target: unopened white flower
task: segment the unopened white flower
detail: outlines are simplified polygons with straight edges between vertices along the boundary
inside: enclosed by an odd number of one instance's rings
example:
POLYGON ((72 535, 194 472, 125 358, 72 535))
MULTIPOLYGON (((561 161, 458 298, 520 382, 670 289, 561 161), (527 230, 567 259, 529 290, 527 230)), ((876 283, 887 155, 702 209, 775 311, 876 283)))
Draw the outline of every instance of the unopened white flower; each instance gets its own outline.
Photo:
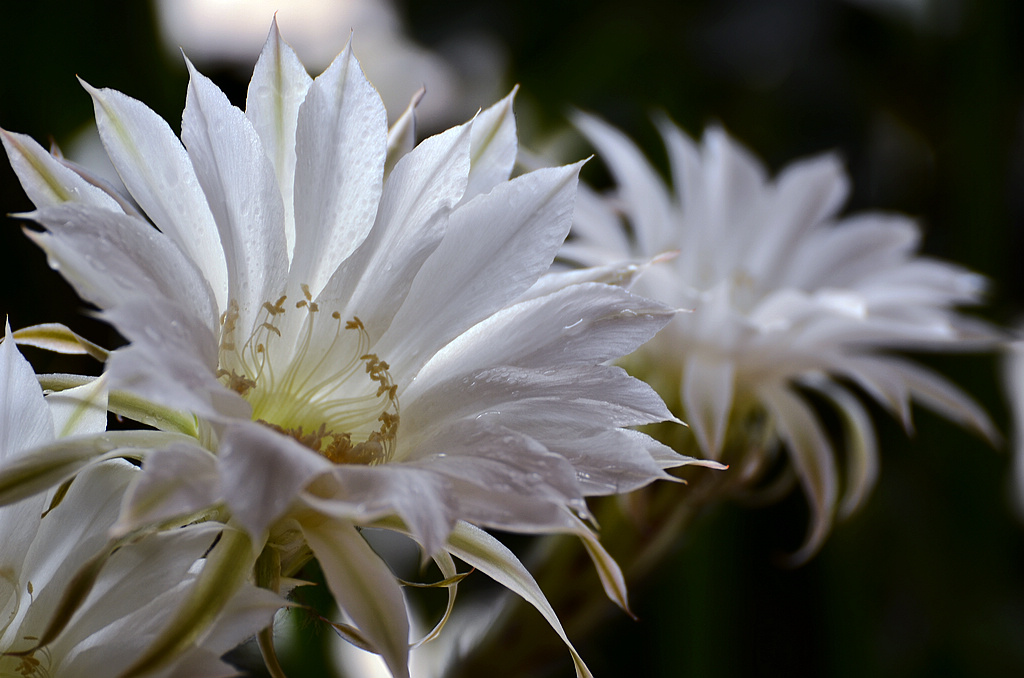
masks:
MULTIPOLYGON (((191 590, 202 565, 201 559, 224 526, 214 523, 197 525, 122 543, 112 542, 108 532, 117 519, 125 489, 140 473, 135 466, 120 459, 92 465, 78 476, 63 495, 37 494, 0 508, 0 676, 118 676, 133 665, 191 590), (81 576, 93 571, 94 579, 81 576)), ((47 397, 46 401, 30 366, 16 349, 9 327, 0 348, 0 463, 16 462, 26 451, 65 436, 69 440, 105 429, 106 409, 102 382, 96 382, 47 397)), ((146 676, 223 676, 232 670, 218 657, 268 623, 279 602, 268 593, 247 588, 221 616, 215 631, 202 634, 146 676)))
POLYGON ((585 496, 629 491, 666 475, 663 469, 693 461, 626 427, 672 418, 654 390, 606 363, 634 350, 670 320, 671 311, 614 286, 580 280, 600 275, 543 277, 570 227, 579 165, 540 170, 509 180, 517 145, 510 96, 466 124, 412 146, 411 109, 388 133, 384 107, 348 49, 313 81, 274 27, 256 67, 243 114, 207 79, 193 69, 182 124, 182 145, 152 110, 118 92, 91 88, 100 134, 114 165, 148 220, 56 161, 24 136, 4 133, 5 147, 46 231, 33 235, 57 269, 133 343, 110 357, 107 373, 115 386, 196 416, 195 445, 175 444, 151 453, 122 518, 121 529, 223 503, 256 540, 268 538, 284 575, 311 550, 323 566, 330 588, 366 645, 383 655, 393 673, 407 676, 408 621, 400 586, 355 529, 370 524, 408 532, 452 577, 451 552, 529 599, 562 631, 534 582, 510 552, 475 526, 526 532, 571 532, 587 540, 608 592, 624 605, 621 575, 584 525, 585 496))
POLYGON ((646 260, 661 256, 635 284, 633 290, 686 310, 637 355, 637 371, 670 400, 676 400, 703 454, 734 464, 730 472, 756 478, 769 463, 777 441, 783 442, 816 515, 801 557, 813 552, 827 532, 839 493, 832 447, 814 408, 801 392, 812 391, 836 409, 845 425, 848 468, 840 512, 847 514, 863 500, 877 474, 876 438, 869 418, 851 385, 879 401, 910 427, 911 398, 992 438, 996 435, 985 413, 959 390, 935 374, 892 352, 901 349, 954 350, 979 346, 980 331, 952 307, 978 302, 985 280, 954 265, 917 255, 920 229, 906 217, 871 212, 839 219, 837 215, 848 194, 848 183, 837 157, 825 155, 798 162, 771 179, 760 162, 719 128, 710 128, 699 145, 668 121, 660 125, 673 172, 669 188, 630 140, 592 115, 579 115, 575 123, 594 145, 618 184, 613 194, 602 197, 581 188, 573 233, 561 256, 587 266, 623 259, 646 260))

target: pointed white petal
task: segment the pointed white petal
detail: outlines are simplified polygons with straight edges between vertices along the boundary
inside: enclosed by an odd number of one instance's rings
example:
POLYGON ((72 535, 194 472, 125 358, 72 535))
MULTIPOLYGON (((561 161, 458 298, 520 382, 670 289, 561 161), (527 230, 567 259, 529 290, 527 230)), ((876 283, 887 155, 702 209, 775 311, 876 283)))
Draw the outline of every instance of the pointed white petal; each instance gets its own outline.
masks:
POLYGON ((681 396, 686 419, 692 428, 704 453, 713 458, 717 458, 721 451, 733 402, 736 376, 736 367, 734 362, 728 359, 714 357, 696 352, 687 357, 682 380, 681 396))
POLYGON ((22 451, 45 443, 53 439, 55 434, 53 418, 46 404, 34 372, 29 363, 19 352, 9 326, 5 320, 5 338, 0 344, 0 461, 6 464, 22 451))
MULTIPOLYGON (((540 298, 528 300, 497 312, 462 334, 438 352, 420 371, 406 393, 411 394, 453 373, 466 373, 503 364, 540 369, 599 364, 628 354, 647 341, 671 319, 672 312, 656 302, 637 297, 617 287, 588 283, 570 287, 540 298)), ((391 368, 393 375, 400 366, 391 368)))
POLYGON ((518 88, 518 84, 506 97, 481 113, 472 122, 471 155, 471 166, 469 181, 463 201, 467 201, 480 194, 486 193, 500 183, 508 180, 515 163, 518 147, 515 119, 513 112, 513 101, 518 88))
POLYGON ((548 269, 571 224, 572 207, 579 168, 578 164, 559 168, 542 169, 498 185, 490 192, 462 205, 452 213, 444 239, 423 265, 402 308, 398 312, 388 334, 380 342, 379 349, 392 363, 412 372, 438 349, 468 327, 510 302, 527 289, 548 269))
POLYGON ((352 620, 363 636, 384 659, 394 678, 409 678, 409 621, 404 598, 398 582, 387 566, 366 542, 351 523, 316 516, 308 520, 299 520, 303 533, 322 568, 328 584, 339 606, 352 620))
POLYGON ((844 424, 844 452, 846 460, 845 488, 839 506, 839 516, 844 518, 849 516, 863 503, 875 484, 879 470, 879 461, 877 441, 870 417, 858 399, 846 389, 831 381, 822 380, 810 385, 832 401, 844 424))
POLYGON ((76 204, 66 204, 34 212, 31 217, 48 229, 49 233, 28 233, 46 251, 52 266, 57 269, 71 282, 82 297, 104 309, 114 308, 136 297, 169 300, 193 311, 211 331, 218 326, 218 314, 214 297, 208 284, 196 267, 169 238, 138 218, 76 204))
POLYGON ((76 334, 63 324, 53 323, 45 323, 20 329, 14 332, 14 340, 20 345, 27 345, 59 353, 75 355, 88 355, 102 362, 106 360, 109 355, 108 351, 76 334))
POLYGON ((814 415, 806 404, 784 386, 761 388, 760 395, 763 402, 775 418, 780 435, 787 444, 793 465, 810 503, 811 517, 808 534, 803 545, 789 557, 793 563, 803 563, 819 549, 830 529, 838 492, 832 447, 814 415))
POLYGON ((53 157, 35 141, 26 135, 0 130, 0 137, 12 166, 29 198, 38 209, 67 202, 87 204, 121 212, 118 202, 100 188, 91 184, 78 174, 53 157))
POLYGON ((446 227, 449 212, 464 193, 469 167, 470 127, 461 126, 427 139, 399 161, 385 185, 374 227, 361 245, 339 268, 317 301, 322 307, 344 309, 343 318, 358 316, 374 341, 386 330, 408 293, 410 285, 425 260, 439 243, 446 227))
POLYGON ((270 33, 257 62, 248 88, 245 113, 259 136, 275 170, 283 201, 287 252, 293 252, 295 237, 295 206, 294 197, 296 154, 296 128, 299 109, 312 82, 307 72, 292 49, 281 37, 275 15, 270 33))
POLYGON ((402 398, 402 416, 403 443, 415 447, 414 440, 431 434, 436 427, 458 419, 484 418, 516 430, 529 431, 533 437, 544 440, 549 436, 578 436, 598 430, 646 424, 673 418, 658 395, 648 385, 633 378, 620 368, 603 366, 568 368, 558 370, 538 370, 501 366, 470 372, 455 372, 446 379, 411 397, 402 398))
POLYGON ((137 476, 125 495, 119 519, 112 531, 117 534, 126 534, 132 530, 147 523, 155 523, 175 516, 186 515, 214 505, 221 498, 220 486, 215 457, 208 451, 198 446, 185 443, 178 443, 153 450, 146 458, 141 472, 137 476))
POLYGON ((998 445, 1002 437, 982 407, 974 400, 951 382, 933 372, 908 361, 893 361, 900 376, 908 385, 915 400, 943 416, 973 430, 994 445, 998 445))
POLYGON ((624 134, 596 117, 578 112, 573 118, 573 122, 594 146, 615 178, 641 254, 655 255, 671 237, 673 221, 672 213, 664 183, 637 147, 624 134))
POLYGON ((245 336, 250 332, 263 302, 276 300, 283 292, 287 271, 287 248, 284 229, 284 208, 274 169, 255 130, 242 112, 230 104, 223 92, 187 62, 190 80, 182 124, 182 139, 216 222, 227 263, 229 299, 237 301, 239 308, 238 328, 245 336))
POLYGON ((199 269, 208 282, 216 298, 217 308, 223 311, 227 303, 227 272, 216 224, 185 150, 166 122, 142 103, 114 90, 106 89, 98 90, 82 82, 93 99, 97 125, 106 151, 128 190, 157 227, 177 244, 199 269))
POLYGON ((299 111, 296 135, 295 206, 296 240, 291 272, 291 290, 306 282, 315 298, 339 265, 365 238, 374 222, 380 201, 387 144, 387 115, 379 95, 365 77, 349 45, 311 86, 299 111))
POLYGON ((447 549, 454 555, 486 574, 499 583, 520 596, 536 608, 568 647, 576 669, 577 678, 593 678, 591 673, 569 641, 553 609, 534 579, 513 553, 489 534, 464 522, 459 522, 450 537, 447 549))

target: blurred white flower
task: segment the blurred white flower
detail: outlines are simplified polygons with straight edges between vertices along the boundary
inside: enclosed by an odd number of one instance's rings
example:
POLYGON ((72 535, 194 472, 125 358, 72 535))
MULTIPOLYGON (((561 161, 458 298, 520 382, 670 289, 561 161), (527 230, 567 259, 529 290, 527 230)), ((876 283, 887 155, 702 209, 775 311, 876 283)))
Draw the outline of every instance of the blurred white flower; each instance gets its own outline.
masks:
MULTIPOLYGON (((180 142, 157 114, 120 92, 91 89, 101 137, 120 176, 151 224, 122 199, 98 189, 22 135, 3 133, 5 148, 46 232, 31 234, 57 269, 133 343, 109 356, 108 374, 114 386, 191 415, 193 444, 177 443, 149 453, 118 525, 122 530, 225 503, 236 521, 277 559, 272 583, 315 555, 361 644, 381 654, 395 675, 408 675, 409 625, 402 591, 387 567, 356 529, 374 525, 410 534, 452 579, 452 553, 530 600, 565 637, 534 581, 512 554, 477 526, 532 533, 564 532, 580 535, 598 564, 606 591, 625 607, 622 576, 581 519, 588 517, 584 497, 629 491, 666 476, 664 468, 694 462, 626 427, 672 419, 654 390, 606 363, 634 350, 668 322, 672 311, 613 286, 591 281, 610 272, 544 276, 569 229, 579 165, 543 169, 509 180, 517 149, 511 95, 470 122, 412 146, 411 108, 388 134, 384 106, 347 48, 318 79, 311 80, 274 25, 255 70, 244 113, 230 105, 221 91, 192 67, 180 142)), ((580 675, 588 672, 572 650, 580 675)), ((179 416, 173 428, 189 430, 179 416)))
MULTIPOLYGON (((112 541, 108 533, 118 516, 125 489, 139 473, 135 466, 120 459, 92 465, 77 476, 64 494, 37 494, 0 508, 0 676, 84 676, 119 675, 133 666, 191 591, 205 555, 224 526, 213 522, 122 542, 112 541)), ((105 397, 101 380, 44 398, 32 369, 18 351, 8 327, 0 348, 0 464, 15 462, 29 449, 55 441, 60 436, 72 443, 83 435, 104 430, 106 419, 105 397)), ((141 676, 223 676, 232 669, 218 657, 266 625, 281 602, 275 596, 246 587, 217 621, 217 629, 198 629, 193 638, 141 676)))
POLYGON ((587 267, 623 259, 662 258, 637 280, 633 290, 689 312, 680 313, 664 331, 640 350, 631 365, 672 403, 691 427, 701 453, 734 465, 729 472, 754 481, 770 466, 777 440, 783 442, 815 513, 808 540, 796 557, 806 557, 818 547, 828 530, 840 493, 831 441, 806 393, 834 408, 844 423, 847 470, 840 510, 845 516, 861 503, 875 480, 878 464, 873 426, 855 391, 863 391, 891 410, 909 430, 912 398, 992 439, 997 435, 984 412, 956 387, 892 350, 959 350, 986 345, 988 331, 952 310, 955 305, 978 303, 985 280, 959 267, 917 255, 920 229, 906 217, 876 213, 837 218, 849 188, 840 162, 830 154, 795 163, 771 179, 760 162, 720 129, 710 128, 699 145, 666 120, 661 125, 674 180, 668 188, 635 145, 620 132, 592 116, 580 114, 575 123, 597 149, 618 184, 613 194, 602 198, 581 186, 572 236, 560 256, 587 267))

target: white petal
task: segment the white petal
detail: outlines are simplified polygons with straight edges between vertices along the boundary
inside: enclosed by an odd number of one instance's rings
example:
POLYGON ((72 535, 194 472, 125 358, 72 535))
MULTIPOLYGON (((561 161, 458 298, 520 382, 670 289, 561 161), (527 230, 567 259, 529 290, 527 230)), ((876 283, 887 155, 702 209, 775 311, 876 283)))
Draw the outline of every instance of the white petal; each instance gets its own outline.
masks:
POLYGON ((44 399, 33 369, 17 349, 9 324, 5 323, 5 339, 0 344, 0 462, 8 463, 22 451, 45 443, 53 439, 55 435, 53 419, 44 399))
POLYGON ((445 477, 451 484, 458 509, 458 517, 480 524, 511 531, 533 532, 538 529, 563 528, 566 523, 565 507, 581 512, 586 511, 574 469, 568 461, 522 433, 480 419, 453 423, 440 430, 434 438, 421 442, 406 462, 445 477))
POLYGON ((469 181, 463 201, 467 201, 479 194, 487 193, 498 184, 508 180, 514 166, 518 149, 518 143, 513 106, 514 97, 518 89, 518 84, 506 97, 481 113, 472 122, 471 155, 471 167, 469 181))
POLYGON ((97 433, 106 430, 107 418, 107 388, 106 379, 101 377, 81 386, 68 389, 48 395, 47 402, 53 415, 55 430, 58 437, 63 437, 80 434, 97 433))
POLYGON ((251 329, 261 306, 266 301, 274 301, 282 294, 287 272, 287 248, 284 229, 284 208, 274 169, 255 130, 242 112, 230 105, 224 94, 208 79, 187 63, 191 75, 182 123, 182 139, 215 219, 226 258, 230 299, 237 301, 239 308, 238 329, 246 336, 251 329))
POLYGON ((858 399, 846 389, 831 381, 823 380, 819 383, 812 383, 809 387, 814 388, 831 400, 843 421, 845 435, 844 440, 844 452, 846 459, 845 487, 839 507, 839 517, 848 517, 863 503, 875 484, 879 469, 879 461, 877 441, 870 417, 858 399))
POLYGON ((97 90, 82 82, 93 99, 97 125, 106 151, 125 185, 150 219, 187 254, 203 274, 215 295, 218 309, 225 310, 227 303, 227 270, 216 225, 187 153, 166 122, 142 103, 119 92, 108 89, 97 90))
POLYGON ((257 62, 247 91, 246 114, 260 138, 276 172, 277 180, 283 199, 287 248, 289 254, 293 251, 295 236, 295 208, 294 197, 296 154, 296 128, 299 108, 313 82, 293 50, 281 37, 275 15, 270 33, 257 62))
POLYGON ((781 436, 786 443, 790 452, 790 458, 810 503, 811 517, 808 534, 803 545, 789 557, 793 563, 802 563, 812 556, 820 547, 830 528, 838 494, 832 447, 814 415, 806 404, 784 387, 767 387, 760 390, 761 399, 774 417, 781 436))
POLYGON ((991 420, 980 405, 951 382, 933 372, 908 361, 894 360, 894 367, 910 389, 914 399, 941 415, 968 428, 972 429, 994 445, 998 445, 1002 437, 991 420))
POLYGON ((47 228, 49 233, 29 234, 47 253, 52 266, 57 269, 71 282, 82 297, 104 309, 114 308, 134 298, 167 299, 191 310, 212 332, 219 324, 216 302, 208 284, 196 267, 169 238, 138 218, 76 204, 67 204, 40 210, 31 217, 47 228))
POLYGON ((497 312, 462 334, 437 353, 421 370, 407 392, 411 394, 450 374, 471 372, 501 364, 541 369, 597 364, 627 355, 650 338, 671 319, 671 312, 656 302, 634 296, 617 287, 588 283, 570 287, 540 298, 528 300, 497 312))
POLYGON ((527 289, 548 269, 571 224, 572 206, 579 169, 578 165, 539 170, 498 185, 490 192, 462 205, 452 213, 444 239, 423 265, 403 305, 377 350, 390 361, 411 373, 438 349, 468 327, 510 302, 527 289))
POLYGON ((464 193, 469 167, 470 127, 462 125, 426 140, 399 161, 385 185, 374 227, 359 248, 340 266, 317 301, 322 307, 344 309, 343 318, 359 316, 374 341, 386 330, 408 293, 409 287, 424 261, 439 243, 446 227, 448 214, 464 193))
POLYGON ((409 624, 404 598, 399 584, 387 566, 366 542, 351 523, 321 518, 300 522, 306 541, 318 559, 335 600, 377 652, 382 655, 394 678, 408 678, 409 624))
POLYGON ((299 110, 296 134, 295 205, 296 240, 291 272, 291 289, 306 282, 315 298, 342 261, 363 241, 373 224, 381 194, 387 143, 387 114, 377 92, 366 79, 348 46, 311 86, 299 110))
POLYGON ((218 348, 216 340, 208 327, 177 305, 157 299, 146 301, 135 301, 103 314, 132 344, 111 354, 107 365, 111 389, 124 389, 168 407, 190 411, 201 416, 215 419, 238 417, 248 419, 251 409, 238 394, 224 387, 216 377, 218 348))
POLYGON ((186 515, 214 505, 220 498, 220 486, 215 457, 208 451, 195 445, 180 443, 156 449, 146 457, 143 468, 125 495, 118 524, 112 529, 119 534, 126 534, 133 529, 147 523, 154 523, 176 516, 186 515))
POLYGON ((784 275, 790 263, 789 256, 796 248, 796 244, 838 211, 849 193, 849 183, 837 157, 830 155, 824 155, 792 164, 777 178, 771 204, 766 209, 770 215, 769 222, 761 228, 763 236, 757 248, 751 251, 748 271, 756 280, 773 281, 784 275))
POLYGON ((333 466, 327 459, 290 438, 257 423, 247 422, 230 426, 221 438, 218 456, 223 494, 236 519, 253 537, 258 537, 277 518, 287 510, 297 495, 316 475, 330 470, 333 466))
POLYGON ((118 202, 101 189, 91 184, 75 172, 54 158, 36 142, 26 135, 0 130, 0 138, 21 184, 29 198, 38 209, 67 202, 87 204, 115 211, 122 211, 118 202))
POLYGON ((657 254, 671 235, 673 220, 671 208, 664 183, 634 143, 618 130, 597 118, 583 113, 577 113, 572 121, 597 149, 599 154, 617 181, 640 253, 648 255, 657 254))
POLYGON ((90 466, 82 472, 71 485, 60 504, 41 521, 38 535, 25 557, 25 572, 30 573, 34 590, 32 610, 28 613, 43 618, 38 629, 46 624, 65 592, 67 583, 83 565, 107 545, 109 538, 107 530, 117 517, 122 492, 138 470, 122 460, 90 466))
POLYGON ((455 522, 458 509, 456 495, 450 481, 439 474, 432 473, 429 469, 397 463, 372 467, 357 465, 339 465, 333 471, 330 478, 321 478, 316 481, 317 494, 305 491, 301 496, 302 502, 323 514, 364 524, 368 521, 397 516, 407 525, 416 539, 428 553, 434 553, 442 546, 455 522))
POLYGON ((534 579, 514 554, 503 545, 485 532, 466 523, 460 521, 450 539, 448 549, 451 553, 486 574, 499 583, 522 597, 536 608, 548 622, 567 646, 574 662, 577 678, 593 678, 591 673, 569 641, 553 609, 534 579))
POLYGON ((715 358, 696 352, 686 359, 682 383, 681 396, 687 422, 691 425, 704 453, 713 458, 717 458, 724 442, 728 420, 732 408, 736 376, 736 366, 731 360, 715 358))
POLYGON ((648 385, 629 376, 620 368, 604 366, 542 370, 498 366, 479 371, 456 373, 416 395, 402 400, 402 444, 416 447, 413 441, 432 434, 435 428, 458 419, 483 418, 515 430, 529 431, 531 436, 543 441, 549 436, 579 436, 596 430, 645 424, 673 418, 661 399, 648 385))

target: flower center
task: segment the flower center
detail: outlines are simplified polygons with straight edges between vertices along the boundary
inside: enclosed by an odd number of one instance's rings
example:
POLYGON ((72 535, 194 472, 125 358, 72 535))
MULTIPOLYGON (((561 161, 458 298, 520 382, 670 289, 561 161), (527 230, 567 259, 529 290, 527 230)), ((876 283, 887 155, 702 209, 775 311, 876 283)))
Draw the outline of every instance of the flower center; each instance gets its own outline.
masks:
POLYGON ((378 464, 391 459, 399 420, 397 389, 390 376, 388 363, 369 351, 370 338, 358 316, 344 322, 336 310, 327 319, 312 298, 308 286, 301 285, 305 298, 294 304, 294 309, 304 314, 298 321, 286 313, 286 297, 264 303, 251 334, 241 343, 235 341, 239 311, 234 299, 222 316, 218 379, 251 403, 254 420, 291 437, 336 463, 378 464))

